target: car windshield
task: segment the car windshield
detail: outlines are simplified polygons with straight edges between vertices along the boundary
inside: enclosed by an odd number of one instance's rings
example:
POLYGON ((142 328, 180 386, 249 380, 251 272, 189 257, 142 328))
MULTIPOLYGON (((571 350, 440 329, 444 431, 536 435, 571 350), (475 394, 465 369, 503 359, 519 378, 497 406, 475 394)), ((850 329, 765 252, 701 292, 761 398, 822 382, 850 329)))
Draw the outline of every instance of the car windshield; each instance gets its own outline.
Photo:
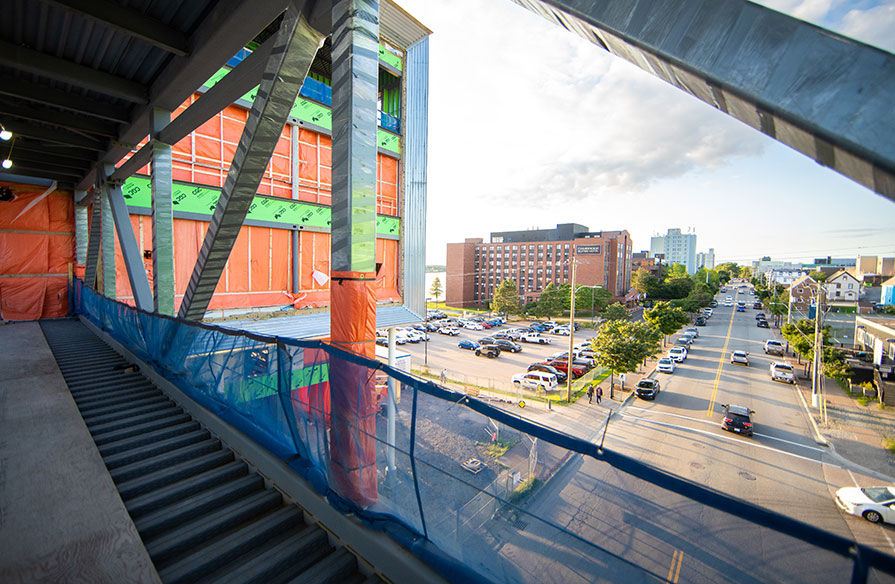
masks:
POLYGON ((663 358, 658 361, 659 364, 664 365, 669 365, 671 362, 671 360, 666 358, 663 358))
POLYGON ((891 487, 872 487, 870 488, 863 488, 862 491, 866 496, 876 503, 883 503, 895 499, 895 488, 891 487))
POLYGON ((651 389, 655 387, 657 383, 653 380, 643 380, 638 383, 638 387, 643 388, 651 389))
POLYGON ((787 372, 791 372, 794 370, 793 369, 790 365, 786 364, 775 364, 775 369, 781 371, 787 372))

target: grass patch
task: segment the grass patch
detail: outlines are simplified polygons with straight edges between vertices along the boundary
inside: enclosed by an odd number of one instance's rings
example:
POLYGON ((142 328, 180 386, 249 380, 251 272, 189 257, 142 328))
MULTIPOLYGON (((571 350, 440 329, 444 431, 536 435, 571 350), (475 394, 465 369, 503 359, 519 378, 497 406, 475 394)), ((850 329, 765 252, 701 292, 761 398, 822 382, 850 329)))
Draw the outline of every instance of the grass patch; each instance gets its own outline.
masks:
POLYGON ((890 437, 886 436, 883 439, 883 445, 886 450, 891 454, 895 455, 895 439, 890 437))
POLYGON ((865 396, 861 396, 857 398, 857 402, 861 405, 863 406, 867 406, 870 402, 872 398, 865 396))
POLYGON ((511 448, 518 444, 519 439, 513 440, 498 440, 489 444, 484 453, 495 458, 499 458, 506 454, 511 448))
POLYGON ((531 477, 518 485, 510 495, 508 499, 510 503, 518 505, 532 494, 536 490, 541 486, 542 482, 538 478, 531 477))

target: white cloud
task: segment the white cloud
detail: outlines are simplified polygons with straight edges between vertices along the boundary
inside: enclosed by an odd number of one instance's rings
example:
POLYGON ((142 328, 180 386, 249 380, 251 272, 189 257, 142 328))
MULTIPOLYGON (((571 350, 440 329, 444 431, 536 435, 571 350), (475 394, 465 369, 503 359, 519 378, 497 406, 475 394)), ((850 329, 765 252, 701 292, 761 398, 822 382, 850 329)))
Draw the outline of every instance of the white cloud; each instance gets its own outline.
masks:
POLYGON ((895 4, 889 3, 862 10, 856 9, 848 11, 842 19, 841 32, 846 35, 886 50, 890 52, 895 52, 895 4))

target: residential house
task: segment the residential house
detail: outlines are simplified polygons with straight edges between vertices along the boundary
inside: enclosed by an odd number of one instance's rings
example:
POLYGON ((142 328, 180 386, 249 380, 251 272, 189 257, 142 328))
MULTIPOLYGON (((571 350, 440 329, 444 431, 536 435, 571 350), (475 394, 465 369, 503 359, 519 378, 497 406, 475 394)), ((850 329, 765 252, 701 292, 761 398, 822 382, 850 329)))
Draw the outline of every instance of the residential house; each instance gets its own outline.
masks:
POLYGON ((789 289, 791 309, 795 318, 798 313, 802 313, 797 318, 808 318, 810 309, 814 306, 816 296, 818 289, 818 285, 816 281, 808 275, 805 275, 792 282, 789 289))
POLYGON ((895 277, 893 277, 883 282, 879 303, 885 305, 895 305, 895 277))
POLYGON ((826 301, 833 303, 845 302, 852 303, 859 301, 861 282, 854 276, 846 270, 839 270, 827 278, 824 284, 826 295, 826 301))

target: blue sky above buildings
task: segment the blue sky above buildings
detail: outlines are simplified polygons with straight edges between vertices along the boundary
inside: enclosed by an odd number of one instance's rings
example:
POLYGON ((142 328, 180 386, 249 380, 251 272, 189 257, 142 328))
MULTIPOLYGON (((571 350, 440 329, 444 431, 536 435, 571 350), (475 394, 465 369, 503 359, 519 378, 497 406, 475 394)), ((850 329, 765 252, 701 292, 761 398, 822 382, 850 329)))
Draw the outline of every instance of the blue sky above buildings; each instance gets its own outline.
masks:
MULTIPOLYGON (((430 41, 430 93, 427 262, 444 263, 446 244, 496 231, 552 227, 558 223, 578 222, 594 230, 627 228, 637 250, 649 248, 649 237, 673 227, 696 228, 699 252, 715 247, 717 260, 745 263, 764 255, 797 261, 828 255, 895 255, 895 208, 894 204, 640 70, 506 0, 464 0, 460 3, 431 0, 398 0, 401 5, 433 31, 430 41)), ((761 4, 895 52, 895 1, 773 0, 761 4)))

